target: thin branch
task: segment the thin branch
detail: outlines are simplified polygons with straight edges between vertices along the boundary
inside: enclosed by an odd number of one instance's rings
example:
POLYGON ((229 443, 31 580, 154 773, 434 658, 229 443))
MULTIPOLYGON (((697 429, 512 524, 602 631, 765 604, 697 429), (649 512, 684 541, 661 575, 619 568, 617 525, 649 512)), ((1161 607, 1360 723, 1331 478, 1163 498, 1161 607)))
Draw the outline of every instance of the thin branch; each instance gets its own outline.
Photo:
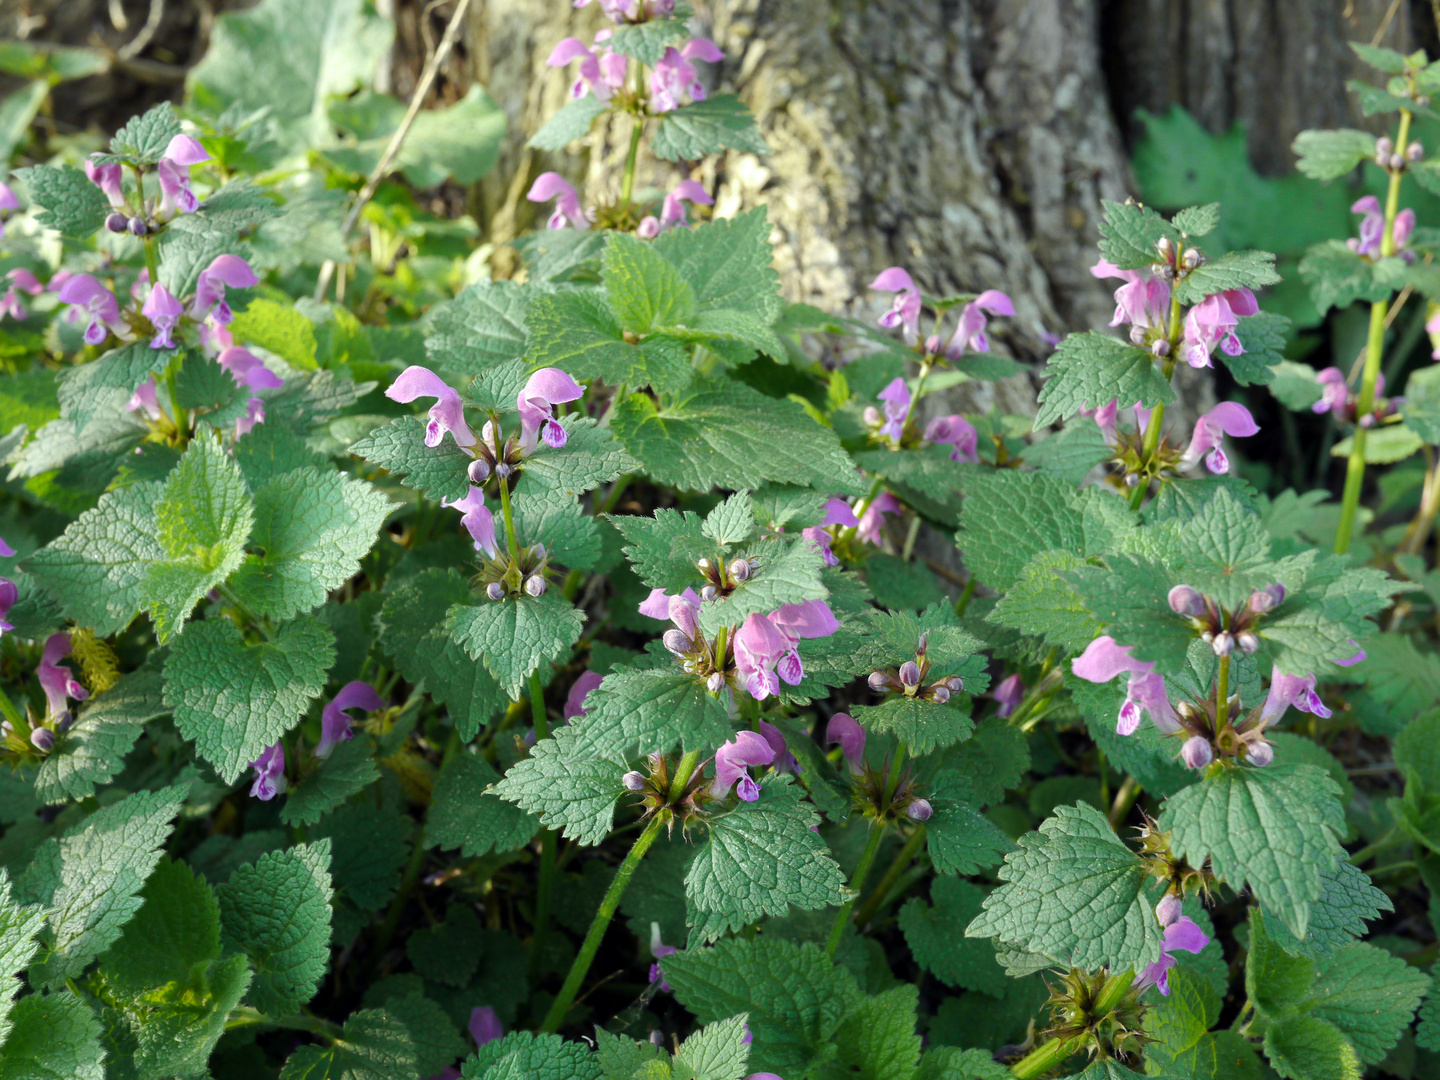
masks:
POLYGON ((146 21, 135 38, 116 52, 116 57, 120 60, 131 60, 148 46, 158 30, 163 19, 165 8, 164 0, 151 0, 146 21))

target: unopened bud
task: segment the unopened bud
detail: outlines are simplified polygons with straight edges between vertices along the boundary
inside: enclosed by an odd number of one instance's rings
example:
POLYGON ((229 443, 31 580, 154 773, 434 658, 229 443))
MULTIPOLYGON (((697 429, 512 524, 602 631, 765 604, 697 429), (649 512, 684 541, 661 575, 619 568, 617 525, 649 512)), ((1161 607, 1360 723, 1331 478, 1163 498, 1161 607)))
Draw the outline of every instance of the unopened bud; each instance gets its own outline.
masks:
POLYGON ((1418 141, 1413 141, 1406 147, 1406 159, 1411 162, 1416 162, 1422 159, 1424 155, 1424 146, 1418 141))
POLYGON ((1182 265, 1188 269, 1193 269, 1201 263, 1203 259, 1201 252, 1197 249, 1191 248, 1186 250, 1182 258, 1182 265))
POLYGON ((1173 587, 1168 594, 1168 601, 1171 608, 1176 614, 1194 617, 1205 615, 1205 603, 1203 595, 1193 587, 1184 584, 1173 587))
POLYGON ((925 343, 925 350, 928 355, 935 356, 941 352, 941 337, 937 334, 929 336, 925 343))
POLYGON ((1140 476, 1134 472, 1125 474, 1124 481, 1125 485, 1132 488, 1137 486, 1140 482, 1140 476))
POLYGON ((507 480, 513 472, 513 467, 505 461, 498 461, 494 467, 494 473, 497 478, 501 480, 507 480))
POLYGON ((900 666, 898 673, 901 684, 908 689, 917 687, 921 680, 921 674, 918 665, 913 661, 907 661, 900 666))
POLYGON ((702 588, 700 594, 702 601, 710 601, 715 599, 718 594, 716 587, 712 585, 707 585, 702 588))
POLYGON ((730 563, 729 571, 730 575, 735 582, 743 582, 747 580, 751 572, 751 567, 748 561, 742 558, 737 558, 730 563))
POLYGON ((533 544, 529 549, 532 557, 537 561, 545 559, 547 553, 547 549, 544 544, 533 544))
POLYGON ((1132 343, 1138 345, 1143 345, 1148 332, 1146 326, 1138 325, 1132 325, 1129 336, 1132 343))
POLYGON ((665 1043, 665 1039, 664 1035, 660 1030, 656 1029, 651 1032, 649 1038, 649 1042, 656 1047, 664 1047, 665 1043))
POLYGON ((707 558, 700 558, 696 565, 698 570, 700 570, 702 574, 708 574, 712 566, 711 561, 707 558))
POLYGON ((1183 906, 1181 898, 1168 892, 1157 904, 1155 910, 1156 917, 1162 927, 1168 927, 1176 922, 1183 915, 1183 906))
POLYGON ((1170 262, 1174 253, 1174 246, 1168 237, 1161 237, 1156 244, 1156 249, 1161 261, 1170 262))
POLYGON ((628 790, 637 792, 643 790, 646 785, 646 777, 641 773, 637 771, 629 771, 624 774, 622 778, 622 785, 628 790))
POLYGON ((883 693, 891 688, 891 679, 885 672, 879 671, 873 671, 868 678, 868 684, 872 690, 878 693, 883 693))
POLYGON ((937 703, 944 704, 948 702, 951 695, 949 689, 942 684, 937 684, 931 689, 930 694, 931 699, 937 703))
POLYGON ((1249 599, 1248 605, 1251 611, 1258 614, 1268 612, 1279 606, 1285 600, 1286 590, 1282 584, 1276 583, 1262 590, 1254 590, 1249 599))
POLYGON ((490 464, 485 458, 477 458, 470 463, 467 470, 468 479, 473 484, 480 485, 485 483, 493 472, 490 464))
POLYGON ((540 597, 546 592, 547 584, 544 578, 538 575, 533 575, 525 579, 524 585, 524 589, 527 594, 533 597, 540 597))
POLYGON ((63 733, 69 730, 73 724, 74 718, 73 713, 67 709, 59 713, 55 718, 55 728, 58 733, 63 733))
POLYGON ((1258 650, 1260 643, 1258 638, 1253 632, 1245 631, 1236 636, 1236 643, 1243 653, 1247 655, 1252 655, 1258 650))
POLYGON ((1228 631, 1217 634, 1211 644, 1212 649, 1217 657, 1228 657, 1233 653, 1235 645, 1235 638, 1228 631))
POLYGON ((1181 750, 1181 759, 1188 768, 1195 769, 1202 769, 1213 761, 1214 756, 1213 749, 1208 739, 1202 736, 1193 736, 1185 741, 1181 750))
POLYGON ((105 218, 105 226, 107 230, 113 233, 122 233, 126 231, 128 227, 128 223, 127 218, 123 214, 116 212, 112 212, 105 218))
POLYGON ((723 687, 725 682, 724 677, 720 672, 714 672, 706 679, 706 686, 710 693, 714 694, 718 694, 723 687))
POLYGON ((42 752, 48 752, 53 749, 55 742, 54 732, 42 727, 32 731, 30 741, 34 747, 42 752))
POLYGON ((928 631, 922 632, 917 642, 916 653, 917 658, 922 658, 926 655, 928 648, 928 631))
POLYGON ((1372 413, 1359 417, 1358 421, 1358 425, 1363 428, 1368 429, 1375 427, 1376 423, 1376 416, 1372 413))
POLYGON ((862 414, 863 419, 866 425, 870 427, 878 427, 882 425, 883 421, 881 415, 876 407, 867 405, 862 414))
POLYGON ((1400 170, 1405 166, 1406 160, 1403 155, 1396 153, 1390 156, 1389 161, 1389 165, 1392 170, 1400 170))
POLYGON ((906 806, 906 814, 913 820, 920 822, 927 821, 933 814, 933 809, 929 801, 919 797, 906 806))
POLYGON ((1267 742, 1257 742, 1247 746, 1246 753, 1246 759, 1249 764, 1258 767, 1266 767, 1273 762, 1274 755, 1273 746, 1267 742))
POLYGON ((943 680, 944 684, 953 693, 957 693, 963 691, 964 686, 963 679, 958 676, 950 676, 943 680))
POLYGON ((694 647, 691 639, 682 631, 678 629, 669 629, 662 636, 662 642, 667 650, 678 656, 689 652, 694 647))
POLYGON ((492 600, 497 601, 503 599, 505 592, 504 586, 499 582, 491 582, 486 589, 487 596, 492 600))
POLYGON ((1387 136, 1381 136, 1376 143, 1376 153, 1387 157, 1394 151, 1394 142, 1387 136))
POLYGON ((149 230, 146 222, 143 217, 136 216, 129 219, 127 227, 130 233, 135 236, 140 237, 145 236, 149 230))
POLYGON ((682 670, 687 674, 694 674, 698 673, 698 664, 693 660, 685 660, 682 665, 682 670))
POLYGON ((1156 340, 1151 346, 1151 352, 1153 356, 1161 358, 1168 356, 1171 350, 1170 342, 1163 337, 1156 340))

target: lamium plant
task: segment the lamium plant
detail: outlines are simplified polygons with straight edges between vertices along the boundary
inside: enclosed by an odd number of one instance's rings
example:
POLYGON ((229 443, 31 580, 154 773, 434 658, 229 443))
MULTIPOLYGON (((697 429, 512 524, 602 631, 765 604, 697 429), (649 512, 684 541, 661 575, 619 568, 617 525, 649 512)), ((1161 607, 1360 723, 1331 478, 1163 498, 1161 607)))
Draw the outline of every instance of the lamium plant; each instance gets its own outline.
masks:
POLYGON ((1370 303, 1368 340, 1353 370, 1308 365, 1287 317, 1267 308, 1279 277, 1272 254, 1223 246, 1217 203, 1164 214, 1139 202, 1106 203, 1092 275, 1116 289, 1110 328, 1076 330, 1047 355, 1034 417, 960 411, 951 388, 1024 373, 1015 304, 994 282, 933 296, 916 268, 870 266, 872 316, 853 320, 783 299, 763 207, 718 216, 704 160, 767 150, 747 106, 708 85, 720 51, 671 0, 599 0, 601 32, 555 45, 571 99, 529 142, 547 164, 511 187, 538 205, 542 226, 514 241, 518 272, 492 280, 475 224, 426 214, 414 192, 478 178, 496 162, 505 118, 482 90, 399 131, 404 104, 365 85, 393 30, 361 0, 322 0, 346 47, 283 40, 310 0, 268 0, 222 17, 179 106, 159 104, 114 133, 24 142, 0 192, 0 418, 0 765, 0 1077, 564 1080, 1324 1079, 1440 1076, 1433 887, 1440 887, 1440 573, 1435 566, 1440 377, 1385 335, 1399 306, 1440 305, 1439 234, 1404 204, 1412 184, 1440 193, 1424 138, 1440 64, 1360 46, 1387 85, 1350 84, 1365 114, 1393 118, 1394 133, 1306 132, 1295 143, 1302 173, 1335 184, 1378 169, 1385 192, 1355 201, 1359 235, 1315 246, 1299 268, 1317 310, 1370 303), (1290 490, 1254 462, 1283 409, 1322 414, 1336 427, 1337 489, 1290 490), (567 151, 605 114, 629 140, 617 193, 577 187, 567 151), (313 74, 314 103, 279 97, 313 74))

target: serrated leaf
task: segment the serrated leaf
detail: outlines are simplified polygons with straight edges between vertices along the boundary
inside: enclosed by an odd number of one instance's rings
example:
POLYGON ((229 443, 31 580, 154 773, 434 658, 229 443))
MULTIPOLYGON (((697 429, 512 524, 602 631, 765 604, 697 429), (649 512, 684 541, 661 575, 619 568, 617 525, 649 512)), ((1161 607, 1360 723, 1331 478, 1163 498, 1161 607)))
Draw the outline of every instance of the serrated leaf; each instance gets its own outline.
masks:
POLYGON ((853 1074, 869 1080, 887 1080, 891 1078, 913 1076, 920 1059, 921 1039, 915 1030, 919 988, 913 985, 901 985, 863 999, 852 1011, 836 1037, 839 1061, 853 1074))
POLYGON ((160 858, 160 852, 186 794, 183 789, 171 788, 156 792, 138 792, 95 812, 64 836, 47 840, 38 850, 19 886, 19 893, 48 907, 48 931, 43 940, 45 951, 29 968, 31 984, 54 988, 81 974, 93 958, 110 946, 144 902, 138 894, 160 858))
POLYGON ((66 166, 38 165, 16 172, 26 185, 31 203, 45 209, 35 217, 38 223, 73 239, 86 239, 102 228, 111 209, 107 199, 98 186, 92 183, 81 170, 66 166))
POLYGON ((317 767, 287 791, 280 815, 284 824, 302 826, 312 825, 328 812, 368 786, 380 775, 375 759, 375 747, 369 737, 356 737, 339 743, 325 760, 318 762, 317 767))
POLYGON ((815 546, 804 540, 787 541, 777 538, 759 542, 745 549, 744 556, 751 566, 750 575, 727 595, 701 605, 698 619, 699 628, 706 634, 714 634, 721 626, 740 626, 749 614, 768 614, 784 605, 824 599, 828 594, 821 577, 824 565, 822 556, 815 546))
POLYGON ((1155 916, 1148 871, 1143 862, 1116 836, 1104 814, 1083 801, 1072 807, 1063 806, 1034 833, 1021 838, 1019 850, 1008 855, 998 874, 1003 884, 985 899, 983 912, 966 930, 967 937, 987 937, 1079 967, 1141 968, 1160 959, 1164 932, 1155 916))
POLYGON ((908 900, 899 913, 898 924, 917 963, 947 985, 1002 996, 1007 977, 995 959, 993 947, 987 942, 966 938, 964 932, 967 925, 980 913, 985 894, 970 882, 947 877, 935 877, 930 886, 930 904, 918 897, 908 900))
POLYGON ((341 1036, 325 1046, 303 1046, 291 1054, 280 1074, 280 1080, 395 1080, 402 1077, 418 1076, 418 1055, 405 1023, 381 1009, 368 1009, 352 1014, 346 1021, 341 1036))
POLYGON ((1337 1028, 1316 1017, 1304 1015, 1290 1016, 1266 1030, 1264 1043, 1265 1053, 1278 1073, 1288 1080, 1359 1080, 1362 1074, 1354 1049, 1337 1028))
POLYGON ((497 795, 540 817, 545 826, 562 830, 566 836, 588 847, 603 841, 613 821, 614 803, 625 792, 621 779, 627 765, 623 758, 606 756, 584 744, 575 726, 559 728, 551 738, 538 741, 528 757, 516 763, 493 789, 497 795))
POLYGON ((1099 634, 1100 625, 1087 609, 1084 602, 1063 575, 1081 568, 1086 564, 1081 557, 1070 552, 1057 550, 1039 553, 1026 563, 1014 585, 1001 597, 987 617, 989 621, 1043 638, 1047 643, 1070 653, 1077 653, 1099 634))
POLYGON ((449 908, 442 924, 418 929, 411 934, 406 946, 407 955, 416 969, 427 979, 450 986, 463 987, 470 983, 484 953, 485 931, 475 913, 467 906, 456 904, 449 908))
POLYGON ((572 142, 587 135, 594 120, 608 109, 607 103, 600 101, 594 94, 588 94, 580 99, 571 101, 553 115, 529 140, 526 145, 531 148, 549 151, 562 150, 572 142))
POLYGON ((1033 426, 1039 429, 1088 409, 1102 406, 1114 399, 1139 403, 1148 408, 1174 401, 1174 391, 1157 367, 1154 356, 1147 350, 1102 333, 1093 332, 1069 334, 1050 358, 1046 371, 1046 381, 1039 396, 1040 405, 1033 426))
POLYGON ((1083 519, 1074 506, 1074 487, 1057 478, 1045 474, 1008 470, 979 473, 965 479, 966 498, 956 541, 970 569, 989 586, 1004 593, 1014 587, 1027 564, 1041 552, 1066 551, 1080 558, 1091 553, 1087 548, 1083 519))
POLYGON ((1312 301, 1322 315, 1331 307, 1344 308, 1359 300, 1374 301, 1388 297, 1395 290, 1390 284, 1377 279, 1374 264, 1351 251, 1342 240, 1329 240, 1311 247, 1298 265, 1299 274, 1309 288, 1312 301))
POLYGON ((461 499, 468 493, 469 483, 466 471, 472 458, 448 438, 432 449, 424 444, 426 420, 415 416, 406 416, 391 421, 350 446, 349 451, 386 470, 406 486, 423 491, 436 501, 461 499))
MULTIPOLYGON (((1368 432, 1364 449, 1364 459, 1367 464, 1392 464, 1411 456, 1421 449, 1425 444, 1419 435, 1404 424, 1391 424, 1368 432)), ((1354 436, 1350 435, 1332 447, 1332 457, 1348 458, 1354 449, 1354 436)))
POLYGON ((1270 384, 1276 379, 1278 366, 1282 361, 1291 320, 1271 312, 1261 312, 1255 315, 1239 318, 1235 331, 1244 351, 1233 357, 1221 350, 1217 354, 1240 385, 1259 385, 1270 384))
POLYGON ((48 804, 87 797, 121 770, 124 758, 135 744, 144 723, 167 712, 161 693, 161 678, 157 672, 142 670, 125 675, 110 689, 86 702, 71 727, 57 739, 54 750, 42 760, 35 778, 35 796, 48 804))
POLYGON ((622 330, 644 335, 658 327, 684 323, 694 316, 697 306, 695 294, 678 270, 648 244, 627 234, 612 231, 608 237, 602 260, 602 271, 608 303, 622 330))
POLYGON ((769 149, 748 107, 735 94, 719 94, 680 107, 664 114, 648 148, 655 157, 669 161, 693 161, 727 149, 763 155, 768 153, 769 149))
POLYGON ((607 756, 622 759, 654 753, 666 753, 679 742, 688 750, 710 750, 733 737, 733 728, 722 699, 706 690, 703 680, 684 673, 676 664, 667 667, 611 673, 586 698, 587 716, 576 724, 578 748, 588 747, 607 756))
POLYGON ((216 890, 225 941, 251 958, 256 974, 247 997, 260 1011, 282 1016, 296 1012, 313 997, 328 966, 331 910, 330 841, 323 840, 261 855, 255 862, 239 868, 216 890))
POLYGON ((696 1080, 740 1080, 747 1072, 750 1037, 746 1023, 746 1013, 709 1024, 685 1039, 674 1054, 674 1068, 689 1071, 681 1074, 693 1076, 696 1080))
POLYGON ((968 700, 957 696, 945 704, 908 696, 896 696, 877 706, 855 706, 851 708, 855 719, 868 731, 891 734, 907 745, 912 753, 922 756, 968 738, 974 729, 973 721, 965 710, 968 700))
POLYGON ((101 1025, 91 1008, 77 996, 67 991, 48 995, 33 994, 15 1003, 11 1018, 12 1027, 0 1060, 0 1080, 105 1080, 105 1050, 101 1044, 101 1025))
POLYGON ((1183 304, 1193 304, 1210 295, 1234 289, 1257 289, 1278 283, 1281 279, 1274 267, 1275 256, 1268 252, 1252 251, 1232 251, 1200 264, 1175 286, 1173 296, 1183 304))
POLYGON ((1377 138, 1369 132, 1352 129, 1333 130, 1305 130, 1295 137, 1292 147, 1298 159, 1295 167, 1305 175, 1317 180, 1337 179, 1353 171, 1361 162, 1374 156, 1377 138))
POLYGON ((1202 206, 1193 206, 1176 213, 1172 220, 1173 227, 1189 237, 1203 237, 1214 230, 1220 219, 1220 203, 1210 203, 1202 206))
POLYGON ((598 379, 615 386, 630 383, 632 373, 643 361, 634 345, 627 343, 615 314, 599 293, 592 290, 567 290, 535 297, 526 313, 526 363, 531 369, 546 366, 557 367, 580 379, 598 379))
POLYGON ((1280 919, 1261 909, 1270 939, 1287 952, 1314 960, 1326 958, 1365 934, 1367 921, 1376 919, 1384 912, 1393 911, 1393 904, 1385 893, 1373 886, 1362 870, 1342 859, 1322 873, 1322 892, 1312 907, 1305 940, 1297 939, 1280 919))
POLYGON ((542 443, 525 459, 521 473, 521 491, 570 495, 579 495, 638 468, 639 464, 614 437, 608 428, 599 427, 595 419, 573 415, 564 416, 560 421, 567 434, 566 445, 558 450, 542 443))
POLYGON ((583 611, 573 607, 554 589, 537 598, 526 595, 497 601, 486 600, 474 605, 455 605, 447 614, 446 624, 453 638, 473 660, 482 661, 513 701, 525 696, 526 679, 541 663, 560 659, 578 639, 584 622, 583 611))
POLYGON ((407 814, 361 802, 347 803, 326 816, 310 833, 312 841, 326 838, 331 845, 330 872, 336 901, 344 901, 363 912, 378 912, 391 901, 399 888, 401 871, 410 853, 414 824, 407 814))
POLYGON ((160 160, 174 137, 182 133, 182 128, 170 102, 166 101, 154 106, 141 115, 133 117, 115 133, 110 144, 110 153, 127 158, 138 164, 152 164, 160 160))
POLYGON ((323 624, 311 617, 303 617, 281 626, 272 640, 247 644, 232 621, 220 619, 197 623, 174 643, 164 665, 166 704, 172 709, 176 726, 227 783, 233 783, 251 762, 290 729, 324 688, 326 674, 335 657, 334 636, 323 624))
POLYGON ((148 340, 142 340, 109 351, 94 361, 61 370, 56 379, 57 396, 62 415, 75 420, 77 431, 84 428, 96 410, 105 403, 104 390, 122 390, 129 394, 152 376, 163 371, 181 352, 176 349, 156 349, 150 347, 148 340))
POLYGON ((1312 906, 1319 898, 1325 883, 1321 873, 1343 853, 1337 837, 1344 834, 1344 814, 1335 798, 1339 787, 1317 766, 1305 765, 1226 769, 1169 798, 1159 824, 1172 833, 1172 851, 1198 867, 1208 857, 1217 877, 1236 888, 1248 885, 1263 907, 1278 916, 1298 939, 1306 938, 1312 906))
POLYGON ((1163 237, 1176 242, 1179 238, 1177 230, 1150 208, 1132 203, 1124 204, 1102 201, 1103 216, 1100 228, 1102 238, 1099 245, 1102 255, 1111 263, 1121 269, 1138 269, 1149 266, 1158 260, 1157 243, 1163 237))
POLYGON ((700 581, 697 559, 716 556, 714 543, 703 534, 703 519, 693 512, 658 507, 651 516, 629 515, 610 516, 609 520, 628 542, 623 551, 641 581, 649 587, 676 593, 700 581))
POLYGON ((46 910, 40 905, 24 905, 15 897, 10 878, 4 869, 0 867, 0 1047, 4 1046, 11 1024, 10 1015, 15 1006, 14 996, 19 987, 20 976, 40 947, 38 936, 46 922, 46 910))
MULTIPOLYGON (((385 994, 372 1001, 372 994, 367 992, 365 1004, 381 1006, 389 1017, 402 1023, 408 1031, 417 1055, 417 1076, 430 1077, 442 1073, 468 1052, 468 1045, 454 1022, 439 1004, 419 992, 385 994)), ((383 982, 376 987, 385 987, 383 982)))
POLYGON ((489 853, 510 851, 526 846, 539 830, 539 821, 518 806, 505 802, 488 789, 500 780, 500 774, 480 755, 461 751, 444 765, 436 782, 426 821, 426 840, 430 845, 446 849, 458 847, 465 858, 475 858, 489 853))
POLYGON ((220 920, 218 904, 210 887, 185 864, 164 859, 159 863, 141 891, 143 905, 102 959, 106 981, 116 994, 133 998, 172 982, 188 982, 194 968, 220 957, 220 920))
POLYGON ((587 1046, 582 1043, 562 1040, 558 1035, 517 1031, 486 1044, 462 1064, 461 1080, 601 1080, 599 1065, 587 1046))
POLYGON ((1380 1064, 1408 1025, 1430 984, 1429 976, 1410 966, 1401 958, 1372 945, 1355 942, 1317 965, 1317 978, 1297 1010, 1325 1020, 1337 1027, 1352 1044, 1360 1061, 1368 1065, 1380 1064))
POLYGON ((669 229, 652 242, 652 247, 678 269, 691 286, 702 311, 721 309, 750 313, 767 326, 776 321, 784 307, 779 292, 779 274, 772 268, 773 252, 769 241, 770 227, 765 208, 756 208, 729 219, 718 219, 687 229, 669 229))

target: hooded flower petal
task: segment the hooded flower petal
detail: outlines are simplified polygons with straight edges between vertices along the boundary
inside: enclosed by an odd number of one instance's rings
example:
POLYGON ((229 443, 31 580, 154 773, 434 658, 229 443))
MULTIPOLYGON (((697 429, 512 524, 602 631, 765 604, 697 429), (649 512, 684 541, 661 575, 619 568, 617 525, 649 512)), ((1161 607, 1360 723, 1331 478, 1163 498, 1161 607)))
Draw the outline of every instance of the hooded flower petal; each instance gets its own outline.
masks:
POLYGON ((142 314, 148 318, 157 332, 150 342, 150 348, 178 348, 173 338, 173 331, 184 312, 184 305, 167 290, 163 284, 157 283, 151 289, 142 309, 142 314))
POLYGON ((61 632, 52 635, 47 639, 37 671, 37 676, 47 700, 47 717, 58 717, 68 711, 68 700, 85 701, 90 693, 74 677, 69 668, 61 666, 59 662, 71 654, 71 640, 69 634, 61 632))
POLYGON ((126 203, 123 188, 123 168, 119 163, 107 164, 99 164, 88 158, 83 167, 88 179, 102 190, 113 209, 123 209, 126 203))
POLYGON ((1157 987, 1163 995, 1169 995, 1168 972, 1177 963, 1172 953, 1178 949, 1198 954, 1211 940, 1192 919, 1182 916, 1164 929, 1165 944, 1161 959, 1155 963, 1147 966, 1133 984, 1138 991, 1153 986, 1157 987))
POLYGON ((772 764, 776 751, 762 735, 751 731, 741 731, 730 741, 721 746, 715 755, 715 779, 710 792, 716 798, 725 798, 739 781, 738 794, 743 801, 755 801, 759 796, 759 787, 746 771, 747 766, 772 764))
POLYGON ((1095 683, 1107 683, 1120 674, 1129 674, 1127 696, 1117 716, 1117 732, 1122 735, 1132 734, 1138 727, 1142 712, 1147 713, 1162 732, 1171 733, 1181 729, 1169 697, 1163 677, 1154 672, 1155 662, 1139 662, 1130 655, 1134 646, 1121 646, 1109 635, 1096 638, 1072 664, 1072 671, 1079 677, 1095 683))
POLYGON ((779 678, 776 673, 776 666, 793 648, 791 642, 775 626, 767 616, 751 613, 734 638, 737 670, 746 683, 747 690, 757 701, 779 692, 779 678))
POLYGON ((1010 716, 1023 699, 1025 694, 1025 689, 1020 676, 1018 673, 1009 676, 998 685, 993 693, 995 699, 1000 706, 997 714, 1003 718, 1010 716))
POLYGON ((878 324, 886 328, 901 327, 905 342, 913 347, 918 341, 919 318, 922 306, 921 294, 906 271, 899 267, 890 267, 881 273, 870 285, 871 290, 896 292, 891 309, 879 318, 878 324))
POLYGON ((241 288, 255 286, 258 282, 257 277, 244 259, 229 253, 216 257, 198 277, 195 299, 191 311, 192 317, 200 321, 213 314, 215 321, 221 325, 229 324, 234 317, 226 300, 226 287, 241 288))
POLYGON ((903 436, 905 425, 909 415, 912 399, 912 394, 904 377, 897 377, 878 393, 877 397, 885 403, 885 422, 879 430, 880 434, 888 438, 895 445, 899 445, 903 436))
POLYGON ((1194 466, 1204 455, 1207 467, 1212 473, 1221 474, 1228 472, 1229 464, 1221 445, 1222 436, 1247 437, 1258 433, 1259 429, 1249 411, 1242 405, 1232 402, 1223 402, 1198 418, 1189 446, 1180 461, 1184 467, 1194 466))
POLYGON ((282 744, 278 741, 260 755, 250 766, 256 772, 250 793, 252 797, 265 801, 271 800, 278 794, 286 790, 286 781, 284 773, 284 752, 282 744))
POLYGON ((985 331, 987 324, 987 313, 1008 316, 1014 316, 1013 304, 1008 296, 998 290, 986 290, 963 308, 955 331, 946 347, 946 356, 956 360, 972 348, 977 351, 989 351, 989 343, 985 331))
POLYGON ((579 197, 574 188, 563 176, 554 172, 545 172, 538 177, 527 194, 527 200, 537 202, 556 200, 556 208, 546 225, 550 229, 560 229, 569 224, 578 230, 587 230, 590 224, 583 211, 579 197))
POLYGON ((568 722, 577 717, 586 717, 585 701, 591 691, 599 687, 603 681, 603 676, 587 669, 576 680, 569 692, 563 710, 563 717, 568 722))
POLYGON ((827 602, 823 600, 811 600, 783 606, 770 614, 769 620, 783 635, 792 640, 827 637, 839 630, 840 624, 827 602))
POLYGON ((1277 722, 1291 705, 1301 711, 1323 718, 1331 717, 1331 712, 1315 692, 1316 678, 1313 674, 1299 675, 1287 675, 1274 667, 1269 692, 1260 712, 1259 723, 1263 727, 1277 722))
POLYGON ((700 205, 713 205, 714 200, 699 182, 686 179, 679 184, 663 199, 661 216, 656 224, 660 232, 673 227, 683 227, 689 224, 684 204, 687 201, 700 205))
POLYGON ((90 315, 90 321, 83 338, 89 344, 98 344, 106 338, 108 326, 119 323, 119 306, 114 294, 94 277, 87 274, 77 274, 68 278, 61 286, 58 295, 60 302, 80 306, 90 315))
POLYGON ((953 414, 936 418, 929 422, 924 433, 925 441, 932 444, 949 444, 953 447, 951 458, 954 461, 973 464, 978 462, 978 432, 963 416, 953 414))
POLYGON ((230 346, 221 351, 217 359, 218 364, 231 375, 239 385, 253 389, 277 389, 284 385, 283 379, 266 367, 261 360, 242 346, 230 346))
POLYGON ((856 536, 863 541, 875 546, 880 546, 883 520, 886 515, 899 513, 901 507, 899 502, 891 493, 883 491, 868 505, 863 500, 856 503, 854 509, 859 511, 856 536))
POLYGON ((378 711, 385 708, 385 702, 368 682, 356 680, 346 684, 322 710, 322 736, 314 754, 319 758, 327 758, 338 743, 352 737, 351 720, 346 711, 353 708, 360 708, 367 712, 378 711))
POLYGON ((461 522, 471 536, 475 549, 494 559, 499 555, 493 514, 484 504, 483 488, 471 484, 467 494, 463 499, 442 501, 442 506, 459 510, 462 514, 461 522))
POLYGON ((522 425, 521 444, 529 449, 535 447, 538 437, 553 448, 563 447, 567 440, 565 429, 553 418, 553 404, 578 400, 586 390, 568 374, 557 368, 542 368, 532 374, 517 398, 517 407, 522 425))
POLYGON ((413 364, 398 376, 386 392, 386 396, 401 403, 408 403, 422 397, 433 397, 438 400, 430 409, 425 441, 426 445, 432 447, 439 445, 446 432, 450 432, 459 447, 470 447, 476 443, 475 437, 465 420, 463 404, 458 393, 450 387, 437 375, 425 367, 413 364))
POLYGON ((835 713, 826 727, 826 745, 839 744, 850 771, 857 774, 863 771, 866 734, 864 730, 848 713, 835 713))

